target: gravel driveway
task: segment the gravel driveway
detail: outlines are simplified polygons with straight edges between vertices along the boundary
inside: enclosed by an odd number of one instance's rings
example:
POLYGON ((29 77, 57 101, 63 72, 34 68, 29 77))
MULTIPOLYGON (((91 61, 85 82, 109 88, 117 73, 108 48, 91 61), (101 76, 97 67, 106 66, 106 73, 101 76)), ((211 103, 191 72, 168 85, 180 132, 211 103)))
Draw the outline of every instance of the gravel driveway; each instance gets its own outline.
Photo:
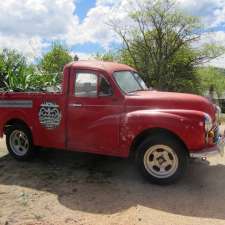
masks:
POLYGON ((92 225, 109 224, 113 225, 152 224, 168 225, 199 224, 225 224, 225 158, 216 158, 212 159, 208 162, 198 161, 192 161, 185 177, 179 182, 173 185, 162 187, 147 183, 138 173, 135 166, 130 160, 106 157, 80 153, 73 153, 60 151, 46 150, 40 151, 39 156, 31 162, 17 162, 8 155, 4 142, 0 141, 0 224, 3 225, 19 224, 24 225, 37 225, 88 224, 92 225))

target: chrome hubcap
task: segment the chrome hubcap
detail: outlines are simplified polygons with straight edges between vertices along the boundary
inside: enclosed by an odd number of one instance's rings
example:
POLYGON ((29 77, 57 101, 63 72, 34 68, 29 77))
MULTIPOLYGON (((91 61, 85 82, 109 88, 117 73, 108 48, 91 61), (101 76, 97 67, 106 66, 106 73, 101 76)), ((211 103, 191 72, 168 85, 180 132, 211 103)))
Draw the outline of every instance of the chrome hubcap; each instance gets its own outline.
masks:
POLYGON ((15 130, 11 133, 10 138, 10 146, 12 150, 16 155, 21 156, 25 155, 27 152, 29 148, 29 141, 27 136, 23 131, 17 130, 15 130))
POLYGON ((152 175, 157 178, 167 178, 173 175, 176 171, 178 167, 178 158, 176 154, 173 149, 168 146, 164 145, 155 145, 151 147, 145 152, 144 159, 144 165, 146 170, 152 175))

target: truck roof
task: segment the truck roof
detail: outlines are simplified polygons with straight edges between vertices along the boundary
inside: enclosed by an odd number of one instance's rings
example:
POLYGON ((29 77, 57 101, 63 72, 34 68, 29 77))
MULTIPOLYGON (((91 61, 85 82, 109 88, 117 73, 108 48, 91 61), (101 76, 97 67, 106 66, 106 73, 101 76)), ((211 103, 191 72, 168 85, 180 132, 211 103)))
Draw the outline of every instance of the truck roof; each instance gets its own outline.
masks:
POLYGON ((128 70, 131 71, 136 71, 132 67, 122 64, 111 62, 98 61, 92 60, 94 61, 86 60, 82 60, 80 61, 72 62, 66 65, 65 67, 73 67, 78 69, 97 70, 102 70, 107 72, 107 73, 111 75, 113 72, 118 71, 128 70))

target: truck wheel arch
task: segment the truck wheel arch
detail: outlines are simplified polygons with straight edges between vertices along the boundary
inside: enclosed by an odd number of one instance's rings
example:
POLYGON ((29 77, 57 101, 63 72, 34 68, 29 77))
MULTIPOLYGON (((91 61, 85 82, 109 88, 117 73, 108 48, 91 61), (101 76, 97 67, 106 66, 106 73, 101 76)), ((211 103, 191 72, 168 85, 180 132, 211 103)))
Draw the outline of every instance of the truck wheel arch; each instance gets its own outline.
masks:
POLYGON ((177 135, 173 132, 167 129, 163 128, 151 128, 143 131, 136 136, 132 142, 130 149, 130 154, 128 154, 132 157, 136 157, 137 154, 136 153, 137 147, 148 137, 152 135, 164 135, 169 136, 175 139, 180 142, 180 143, 184 148, 184 149, 189 155, 188 149, 186 145, 182 139, 177 135))
POLYGON ((21 119, 15 118, 13 118, 9 120, 4 124, 3 131, 5 133, 6 133, 7 127, 15 125, 19 125, 18 124, 23 126, 27 128, 30 132, 32 135, 32 132, 28 124, 21 119))

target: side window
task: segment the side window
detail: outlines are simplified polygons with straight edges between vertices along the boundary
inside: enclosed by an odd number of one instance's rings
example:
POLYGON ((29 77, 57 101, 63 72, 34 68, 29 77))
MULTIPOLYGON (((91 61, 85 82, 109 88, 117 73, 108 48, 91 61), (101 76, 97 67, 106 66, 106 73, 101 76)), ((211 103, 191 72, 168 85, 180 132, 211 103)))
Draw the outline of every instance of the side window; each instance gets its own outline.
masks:
POLYGON ((78 73, 76 74, 75 87, 75 96, 80 97, 97 97, 97 84, 98 79, 96 74, 88 73, 78 73))
POLYGON ((107 80, 102 76, 99 76, 99 96, 112 96, 113 94, 112 88, 111 87, 107 80))

